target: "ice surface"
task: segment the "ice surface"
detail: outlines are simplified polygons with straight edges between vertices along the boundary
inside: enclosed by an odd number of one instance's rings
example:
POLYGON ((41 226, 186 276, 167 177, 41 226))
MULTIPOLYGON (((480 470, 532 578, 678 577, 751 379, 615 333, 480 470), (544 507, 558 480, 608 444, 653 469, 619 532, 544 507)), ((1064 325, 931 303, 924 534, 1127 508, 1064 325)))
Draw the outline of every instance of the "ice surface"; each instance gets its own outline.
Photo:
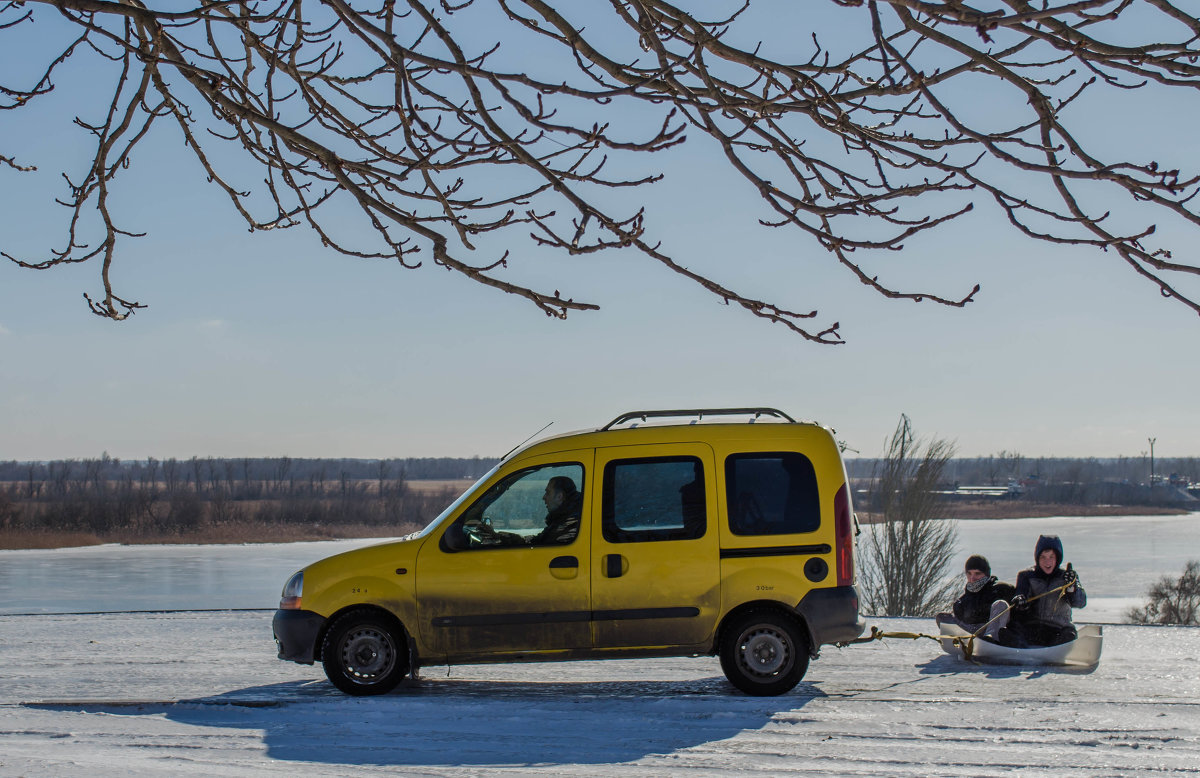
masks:
POLYGON ((213 608, 275 608, 285 580, 298 569, 332 554, 381 542, 382 538, 279 544, 205 545, 106 545, 61 549, 0 551, 0 613, 108 611, 213 608))
POLYGON ((1017 571, 1033 565, 1036 539, 1041 534, 1058 534, 1064 543, 1065 562, 1072 561, 1088 594, 1088 607, 1077 613, 1078 620, 1098 622, 1121 622, 1129 606, 1143 604, 1146 590, 1163 575, 1180 576, 1188 559, 1200 559, 1200 512, 1176 516, 1073 517, 969 521, 958 522, 960 564, 971 553, 987 555, 994 574, 1009 582, 1015 582, 1017 571))
MULTIPOLYGON (((294 571, 325 556, 383 541, 369 539, 281 544, 145 546, 105 546, 52 550, 0 551, 0 614, 171 609, 274 608, 283 584, 294 571)), ((950 567, 955 568, 971 553, 986 553, 995 574, 1012 583, 1018 570, 1032 565, 1034 545, 1038 534, 1060 534, 1069 560, 1074 562, 1088 594, 1088 608, 1076 614, 1079 621, 1121 623, 1130 607, 1141 604, 1148 587, 1164 574, 1179 576, 1187 559, 1200 558, 1200 513, 1182 516, 1138 517, 1094 517, 959 521, 960 552, 950 567)))

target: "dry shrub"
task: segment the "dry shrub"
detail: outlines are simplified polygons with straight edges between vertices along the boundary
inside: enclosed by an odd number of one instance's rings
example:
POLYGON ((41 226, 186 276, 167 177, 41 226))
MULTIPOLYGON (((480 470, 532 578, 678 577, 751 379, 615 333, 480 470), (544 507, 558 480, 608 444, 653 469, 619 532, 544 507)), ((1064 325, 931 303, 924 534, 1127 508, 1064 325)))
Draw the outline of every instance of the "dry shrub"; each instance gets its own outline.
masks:
POLYGON ((945 519, 945 504, 937 492, 946 465, 953 453, 953 445, 940 439, 923 444, 915 438, 908 416, 902 415, 873 484, 870 506, 881 520, 869 525, 860 568, 865 609, 871 614, 885 616, 931 616, 946 605, 958 584, 949 573, 957 544, 956 522, 945 519))
POLYGON ((1127 614, 1132 622, 1140 624, 1159 624, 1200 625, 1200 561, 1192 560, 1187 562, 1183 573, 1177 580, 1165 575, 1149 589, 1147 602, 1143 607, 1131 609, 1127 614))
POLYGON ((11 529, 7 528, 0 531, 0 549, 47 549, 99 545, 106 542, 96 535, 89 532, 50 530, 26 529, 11 529))

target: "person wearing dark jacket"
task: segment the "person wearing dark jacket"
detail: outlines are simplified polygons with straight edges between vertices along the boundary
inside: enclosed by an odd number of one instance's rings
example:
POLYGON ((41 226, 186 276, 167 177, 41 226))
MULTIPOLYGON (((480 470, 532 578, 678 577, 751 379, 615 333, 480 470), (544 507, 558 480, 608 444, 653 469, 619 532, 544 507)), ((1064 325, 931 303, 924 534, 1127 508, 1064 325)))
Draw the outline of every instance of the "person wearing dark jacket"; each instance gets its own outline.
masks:
POLYGON ((545 521, 545 528, 529 540, 530 545, 564 545, 573 542, 579 531, 582 506, 582 496, 571 479, 565 476, 554 476, 547 484, 543 498, 548 512, 545 521))
POLYGON ((1008 624, 999 634, 999 641, 1005 645, 1020 647, 1059 645, 1076 639, 1077 635, 1071 616, 1072 608, 1086 607, 1086 595, 1071 564, 1062 570, 1063 546, 1058 536, 1044 535, 1039 537, 1035 549, 1035 566, 1018 573, 1012 615, 1008 624))
MULTIPOLYGON (((1008 602, 1015 594, 1015 589, 1011 584, 1000 582, 992 575, 989 561, 983 555, 971 555, 964 565, 965 584, 963 594, 954 602, 952 620, 967 631, 973 633, 988 624, 988 634, 993 634, 997 628, 992 622, 997 613, 1007 609, 1008 602), (1001 604, 999 608, 993 607, 997 603, 1001 604)), ((939 624, 950 620, 951 614, 940 614, 937 620, 939 624)))
POLYGON ((966 582, 963 594, 954 603, 953 612, 956 619, 972 632, 968 625, 973 625, 977 628, 988 622, 992 617, 992 607, 995 602, 1001 601, 1007 604, 1016 593, 1014 586, 1000 581, 992 575, 990 565, 987 559, 981 555, 972 555, 966 562, 964 569, 966 582))

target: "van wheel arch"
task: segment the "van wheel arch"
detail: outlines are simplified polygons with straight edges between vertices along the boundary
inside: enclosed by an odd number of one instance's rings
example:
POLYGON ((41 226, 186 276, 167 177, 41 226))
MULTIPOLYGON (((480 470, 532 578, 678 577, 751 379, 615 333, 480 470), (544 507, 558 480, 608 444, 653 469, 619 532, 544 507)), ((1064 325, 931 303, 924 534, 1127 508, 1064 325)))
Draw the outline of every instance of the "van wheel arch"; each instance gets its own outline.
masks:
POLYGON ((719 654, 722 670, 731 684, 745 693, 754 696, 774 696, 791 691, 805 675, 810 661, 811 645, 803 620, 781 607, 761 607, 742 610, 729 618, 721 632, 719 654))
MULTIPOLYGON (((328 631, 341 617, 349 613, 361 612, 365 615, 372 615, 384 620, 394 629, 397 638, 411 646, 411 637, 405 626, 395 614, 385 608, 379 606, 363 604, 358 604, 345 607, 335 612, 326 618, 316 637, 313 657, 315 661, 323 661, 322 651, 328 631)), ((415 661, 414 651, 410 648, 410 661, 415 661)))
POLYGON ((818 658, 819 653, 814 641, 812 632, 807 620, 801 613, 777 601, 769 600, 760 600, 744 603, 733 609, 724 616, 715 636, 711 653, 714 655, 718 654, 723 640, 731 625, 739 620, 747 613, 754 611, 773 611, 785 618, 791 619, 797 626, 808 645, 810 659, 818 658))
POLYGON ((327 678, 338 689, 353 696, 385 694, 397 686, 410 671, 412 652, 409 637, 401 622, 386 609, 368 606, 343 609, 328 620, 328 627, 320 642, 322 659, 327 678))

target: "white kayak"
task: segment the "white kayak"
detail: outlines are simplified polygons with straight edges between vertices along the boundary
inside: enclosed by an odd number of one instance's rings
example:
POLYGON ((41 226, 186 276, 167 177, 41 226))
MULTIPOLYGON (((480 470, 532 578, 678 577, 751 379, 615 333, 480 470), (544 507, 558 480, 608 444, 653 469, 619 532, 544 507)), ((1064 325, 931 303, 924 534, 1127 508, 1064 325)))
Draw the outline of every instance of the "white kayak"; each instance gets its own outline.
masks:
POLYGON ((964 641, 955 642, 954 638, 968 638, 970 634, 955 623, 938 621, 942 636, 940 642, 945 652, 958 657, 989 664, 1024 665, 1054 665, 1078 667, 1093 667, 1099 663, 1103 642, 1102 626, 1093 624, 1077 625, 1077 640, 1055 646, 1020 648, 1004 646, 985 638, 976 638, 969 643, 970 658, 964 655, 964 641))

